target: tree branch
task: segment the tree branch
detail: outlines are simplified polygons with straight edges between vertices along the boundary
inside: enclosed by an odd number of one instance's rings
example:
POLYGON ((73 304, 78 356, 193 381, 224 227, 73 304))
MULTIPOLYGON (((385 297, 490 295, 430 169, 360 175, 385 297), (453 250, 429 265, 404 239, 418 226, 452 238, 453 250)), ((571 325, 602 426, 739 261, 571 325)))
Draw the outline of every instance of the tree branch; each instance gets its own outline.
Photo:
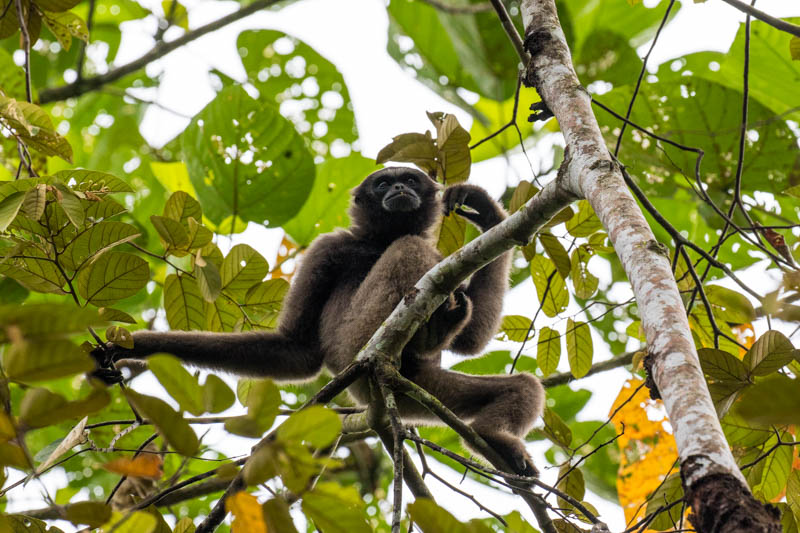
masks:
POLYGON ((740 0, 722 0, 726 3, 745 13, 749 14, 755 18, 764 22, 777 29, 798 37, 800 37, 800 26, 795 25, 781 19, 772 16, 740 0))
POLYGON ((188 43, 270 6, 281 0, 257 0, 252 3, 234 12, 195 29, 169 42, 158 42, 153 49, 137 59, 113 69, 102 75, 83 79, 79 78, 74 82, 64 86, 42 90, 39 94, 39 101, 43 104, 78 96, 96 89, 106 84, 111 83, 144 67, 153 61, 188 43))

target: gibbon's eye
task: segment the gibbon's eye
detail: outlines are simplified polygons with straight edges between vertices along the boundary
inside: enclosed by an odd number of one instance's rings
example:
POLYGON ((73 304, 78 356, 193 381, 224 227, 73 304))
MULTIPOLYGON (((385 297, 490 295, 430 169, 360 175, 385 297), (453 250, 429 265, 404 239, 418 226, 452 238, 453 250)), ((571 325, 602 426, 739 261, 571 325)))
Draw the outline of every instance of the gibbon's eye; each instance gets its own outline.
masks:
POLYGON ((416 179, 412 177, 409 177, 407 180, 407 184, 413 186, 415 186, 417 183, 416 179))
POLYGON ((385 181, 382 181, 378 183, 377 188, 379 190, 385 190, 388 185, 389 184, 385 181))

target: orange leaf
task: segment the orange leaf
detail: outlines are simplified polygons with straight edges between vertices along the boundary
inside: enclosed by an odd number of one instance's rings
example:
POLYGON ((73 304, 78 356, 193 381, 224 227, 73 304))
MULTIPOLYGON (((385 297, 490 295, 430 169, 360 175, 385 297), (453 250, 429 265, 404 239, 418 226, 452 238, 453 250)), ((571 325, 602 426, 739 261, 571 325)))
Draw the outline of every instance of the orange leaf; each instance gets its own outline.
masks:
POLYGON ((102 465, 108 471, 127 476, 145 478, 157 480, 161 478, 163 474, 162 466, 163 461, 160 455, 147 453, 133 458, 119 458, 102 465))
POLYGON ((234 520, 232 523, 232 533, 267 533, 267 528, 264 520, 262 508, 255 497, 243 491, 234 494, 228 497, 225 502, 226 510, 234 516, 234 520))
POLYGON ((278 251, 275 266, 270 272, 269 279, 282 278, 290 282, 296 270, 296 262, 288 261, 297 253, 298 249, 297 245, 284 236, 278 251))
POLYGON ((618 497, 628 524, 638 521, 645 515, 647 496, 657 489, 662 480, 667 476, 678 457, 675 441, 668 424, 662 402, 650 399, 647 387, 638 388, 644 382, 638 378, 630 378, 623 386, 611 409, 611 413, 615 413, 612 419, 620 432, 624 423, 624 432, 617 440, 621 454, 617 482, 618 497))

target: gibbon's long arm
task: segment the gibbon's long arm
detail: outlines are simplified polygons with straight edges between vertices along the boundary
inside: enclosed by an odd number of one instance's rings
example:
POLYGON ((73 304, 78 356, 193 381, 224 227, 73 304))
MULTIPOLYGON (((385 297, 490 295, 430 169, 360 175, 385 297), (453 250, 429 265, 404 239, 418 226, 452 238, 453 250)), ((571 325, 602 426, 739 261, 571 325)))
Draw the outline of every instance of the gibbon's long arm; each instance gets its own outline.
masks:
MULTIPOLYGON (((497 331, 502 311, 503 298, 508 288, 508 279, 512 254, 507 252, 474 274, 464 292, 473 303, 471 318, 450 344, 449 349, 455 352, 465 354, 476 354, 481 352, 497 331)), ((446 189, 443 200, 445 212, 455 211, 472 222, 484 232, 506 219, 506 213, 483 189, 470 185, 462 184, 457 187, 446 189), (458 206, 468 206, 472 211, 461 210, 458 206)))
MULTIPOLYGON (((256 332, 226 333, 174 331, 168 332, 138 331, 133 334, 134 348, 130 350, 111 344, 106 347, 105 357, 114 360, 129 358, 140 359, 161 352, 174 355, 189 364, 247 375, 271 377, 280 380, 294 380, 311 378, 319 372, 323 362, 318 327, 321 312, 334 284, 336 271, 330 257, 338 236, 332 235, 319 238, 306 253, 285 301, 277 332, 256 332)), ((104 354, 95 353, 98 358, 104 354)))

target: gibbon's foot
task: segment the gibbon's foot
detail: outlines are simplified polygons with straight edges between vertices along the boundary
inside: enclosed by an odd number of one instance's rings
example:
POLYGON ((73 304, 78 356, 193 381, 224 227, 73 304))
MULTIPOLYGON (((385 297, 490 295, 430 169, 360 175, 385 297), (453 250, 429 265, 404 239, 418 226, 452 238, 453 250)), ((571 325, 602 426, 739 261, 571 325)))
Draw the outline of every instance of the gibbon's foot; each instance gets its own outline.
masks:
POLYGON ((508 461, 516 474, 528 477, 539 477, 539 472, 532 459, 527 452, 521 440, 508 434, 496 434, 492 435, 481 435, 502 457, 508 461))
POLYGON ((122 357, 121 353, 126 350, 110 342, 104 345, 100 345, 94 348, 90 353, 98 367, 93 371, 89 373, 90 377, 98 379, 107 385, 111 385, 122 382, 124 379, 122 372, 116 369, 111 367, 112 363, 122 357))
POLYGON ((469 319, 472 311, 472 303, 463 288, 457 288, 433 313, 427 322, 419 328, 417 332, 408 345, 419 353, 427 353, 443 349, 462 328, 469 319))

